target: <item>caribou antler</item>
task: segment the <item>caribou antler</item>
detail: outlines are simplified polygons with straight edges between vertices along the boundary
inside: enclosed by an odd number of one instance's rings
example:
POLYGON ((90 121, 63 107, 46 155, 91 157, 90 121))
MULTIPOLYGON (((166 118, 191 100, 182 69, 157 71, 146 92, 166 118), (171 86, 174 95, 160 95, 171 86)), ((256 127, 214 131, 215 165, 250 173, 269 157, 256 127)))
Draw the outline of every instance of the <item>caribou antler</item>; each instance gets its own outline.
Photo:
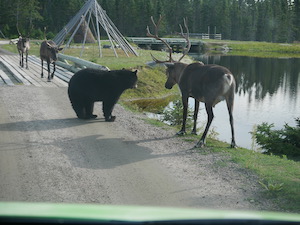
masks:
MULTIPOLYGON (((161 38, 158 37, 158 29, 162 19, 162 18, 161 14, 160 17, 156 25, 153 18, 151 15, 151 20, 154 26, 155 30, 155 34, 151 34, 148 25, 147 28, 147 36, 150 37, 155 38, 155 39, 160 41, 168 48, 169 52, 169 59, 165 61, 162 61, 157 59, 151 54, 153 60, 157 63, 176 62, 172 57, 172 52, 173 52, 171 47, 166 41, 161 38)), ((186 34, 184 34, 181 24, 179 24, 179 26, 181 31, 179 34, 186 40, 186 44, 187 43, 185 48, 183 48, 183 54, 178 61, 178 62, 182 60, 188 53, 191 47, 191 43, 189 39, 189 30, 187 24, 187 19, 184 18, 183 20, 184 22, 184 26, 186 30, 186 34)))
POLYGON ((183 48, 183 54, 178 61, 178 62, 182 60, 188 53, 191 47, 191 43, 189 39, 189 30, 188 28, 186 19, 184 17, 183 22, 184 20, 184 24, 186 31, 186 35, 184 35, 182 26, 180 25, 182 24, 179 24, 181 32, 180 35, 186 40, 187 44, 185 48, 183 48))
POLYGON ((157 63, 174 62, 174 60, 172 58, 172 49, 170 45, 164 40, 158 37, 158 29, 162 19, 162 18, 161 14, 160 17, 157 23, 157 25, 154 21, 153 16, 151 16, 151 20, 153 25, 154 25, 155 30, 155 34, 154 35, 150 33, 149 26, 147 26, 147 36, 150 37, 155 38, 155 39, 160 41, 165 44, 169 51, 169 59, 165 61, 162 61, 157 59, 151 54, 153 60, 157 63))
POLYGON ((20 37, 21 36, 22 36, 19 30, 18 24, 18 20, 16 24, 17 31, 20 37))

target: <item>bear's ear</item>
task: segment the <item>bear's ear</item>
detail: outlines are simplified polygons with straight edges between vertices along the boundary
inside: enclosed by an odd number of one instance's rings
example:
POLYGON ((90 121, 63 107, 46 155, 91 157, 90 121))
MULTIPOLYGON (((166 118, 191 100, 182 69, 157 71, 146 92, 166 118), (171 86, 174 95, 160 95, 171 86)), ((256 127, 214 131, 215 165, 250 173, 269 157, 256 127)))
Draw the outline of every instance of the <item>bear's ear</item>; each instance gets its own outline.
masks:
POLYGON ((122 68, 122 70, 125 70, 125 68, 122 68))
POLYGON ((137 74, 138 70, 134 70, 136 71, 133 71, 133 73, 137 74))

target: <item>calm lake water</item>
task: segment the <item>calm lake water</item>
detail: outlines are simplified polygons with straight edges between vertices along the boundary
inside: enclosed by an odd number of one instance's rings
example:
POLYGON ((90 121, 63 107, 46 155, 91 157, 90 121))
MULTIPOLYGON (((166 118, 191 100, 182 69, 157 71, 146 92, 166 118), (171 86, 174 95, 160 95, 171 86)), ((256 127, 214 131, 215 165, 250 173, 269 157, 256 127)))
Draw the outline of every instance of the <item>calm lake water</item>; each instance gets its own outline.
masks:
MULTIPOLYGON (((300 59, 296 58, 262 58, 234 56, 197 56, 196 59, 202 61, 206 64, 218 64, 226 67, 230 69, 236 78, 237 85, 234 108, 234 113, 236 140, 237 145, 241 147, 252 148, 252 140, 250 132, 253 130, 254 126, 263 122, 273 123, 276 129, 281 129, 287 123, 292 126, 296 125, 294 117, 300 117, 300 59)), ((225 101, 216 105, 214 109, 215 116, 211 126, 219 133, 218 139, 230 143, 231 139, 229 119, 225 101)), ((198 118, 200 124, 206 123, 207 117, 203 102, 200 105, 200 112, 198 118)), ((193 107, 194 103, 193 99, 189 99, 190 107, 193 107)))

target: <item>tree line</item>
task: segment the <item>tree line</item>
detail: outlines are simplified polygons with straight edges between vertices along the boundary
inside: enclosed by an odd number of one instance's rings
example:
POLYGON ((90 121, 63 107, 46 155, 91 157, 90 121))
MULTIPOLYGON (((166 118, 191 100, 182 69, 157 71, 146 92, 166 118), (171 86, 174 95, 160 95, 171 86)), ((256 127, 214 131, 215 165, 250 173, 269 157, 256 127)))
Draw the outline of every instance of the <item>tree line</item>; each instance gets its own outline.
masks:
MULTIPOLYGON (((222 39, 253 41, 282 42, 289 42, 300 41, 300 0, 171 0, 98 0, 99 3, 113 22, 124 36, 146 36, 146 25, 151 26, 151 15, 156 21, 161 14, 163 18, 160 31, 160 35, 172 35, 180 30, 178 24, 183 24, 183 18, 187 18, 190 33, 209 33, 222 33, 222 39)), ((47 38, 53 38, 69 21, 79 10, 85 2, 84 0, 0 0, 0 30, 6 37, 11 38, 18 36, 17 26, 22 34, 30 35, 31 38, 44 38, 44 28, 46 27, 47 38)))

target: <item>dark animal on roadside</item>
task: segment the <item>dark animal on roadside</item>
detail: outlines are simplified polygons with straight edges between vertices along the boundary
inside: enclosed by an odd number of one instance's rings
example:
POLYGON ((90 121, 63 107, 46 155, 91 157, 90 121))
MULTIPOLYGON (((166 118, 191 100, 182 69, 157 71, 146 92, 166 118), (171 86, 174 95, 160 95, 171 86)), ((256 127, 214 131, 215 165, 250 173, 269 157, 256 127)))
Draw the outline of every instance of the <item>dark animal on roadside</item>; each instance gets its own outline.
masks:
POLYGON ((57 60, 57 56, 58 52, 62 50, 64 48, 59 48, 53 41, 49 40, 50 41, 46 40, 42 42, 40 48, 41 67, 41 78, 43 78, 43 61, 45 61, 47 62, 48 74, 48 78, 47 78, 49 82, 53 79, 55 70, 55 61, 57 60), (50 74, 50 66, 51 62, 53 65, 53 71, 51 75, 50 74))
POLYGON ((78 118, 83 119, 92 119, 98 116, 93 114, 94 106, 94 102, 102 101, 102 110, 106 121, 113 122, 117 116, 112 116, 112 112, 114 107, 122 93, 127 89, 133 88, 137 88, 137 71, 132 72, 132 71, 123 69, 121 70, 104 71, 92 69, 83 69, 83 70, 76 72, 70 80, 69 82, 68 93, 72 106, 78 118))
MULTIPOLYGON (((203 134, 195 147, 201 147, 205 146, 207 133, 214 117, 213 111, 213 107, 222 100, 226 101, 228 110, 232 136, 231 145, 232 149, 236 147, 234 131, 233 111, 234 97, 236 84, 235 79, 231 72, 225 67, 217 65, 205 65, 201 62, 188 64, 179 62, 188 52, 190 48, 189 34, 187 25, 184 19, 184 24, 187 31, 184 36, 182 28, 180 25, 181 31, 181 36, 185 38, 187 42, 187 46, 184 50, 183 56, 178 61, 172 60, 172 49, 169 44, 163 41, 169 50, 169 60, 163 61, 158 60, 152 56, 154 61, 158 63, 164 63, 167 67, 166 73, 167 75, 167 80, 164 86, 168 89, 170 89, 176 84, 178 84, 182 94, 183 112, 183 121, 181 130, 176 134, 181 135, 186 134, 186 123, 188 104, 188 98, 192 96, 195 100, 194 119, 194 124, 192 134, 196 134, 196 128, 199 106, 199 102, 205 103, 206 112, 208 116, 208 120, 203 134)), ((147 35, 158 40, 163 40, 158 37, 157 32, 161 19, 161 17, 156 25, 152 17, 150 17, 155 28, 155 35, 151 34, 147 26, 147 35)))
POLYGON ((19 36, 19 39, 17 43, 17 47, 20 57, 20 63, 19 63, 21 67, 24 67, 24 53, 26 56, 26 69, 28 69, 28 54, 30 47, 30 43, 29 38, 24 38, 21 36, 19 36))

